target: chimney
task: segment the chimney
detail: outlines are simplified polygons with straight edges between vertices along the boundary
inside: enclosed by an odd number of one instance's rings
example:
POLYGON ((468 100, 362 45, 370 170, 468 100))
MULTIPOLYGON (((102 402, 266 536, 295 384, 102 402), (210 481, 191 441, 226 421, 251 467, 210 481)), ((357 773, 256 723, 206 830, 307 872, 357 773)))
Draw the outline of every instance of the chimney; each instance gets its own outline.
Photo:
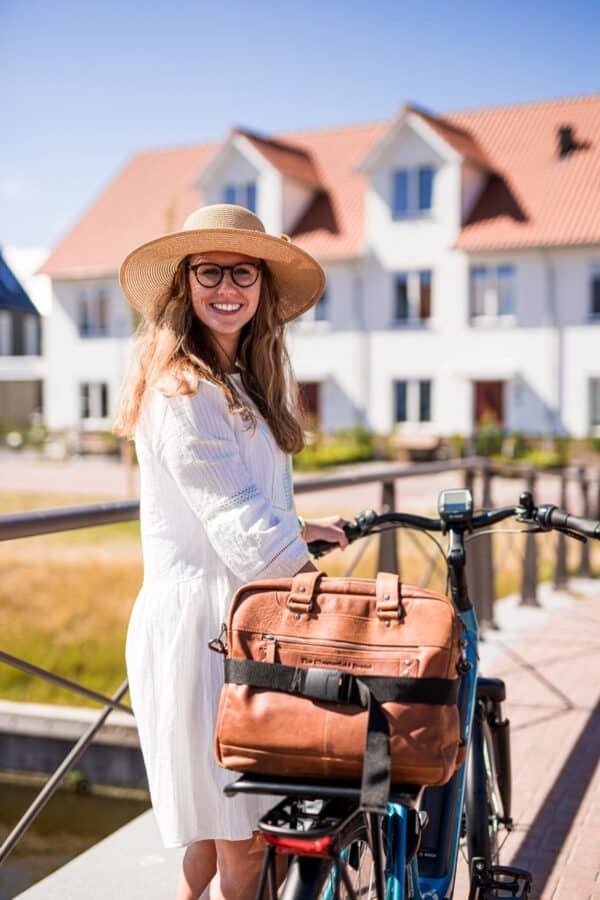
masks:
POLYGON ((558 127, 558 142, 559 158, 562 159, 566 158, 571 152, 577 148, 577 143, 574 137, 573 127, 568 125, 558 127))

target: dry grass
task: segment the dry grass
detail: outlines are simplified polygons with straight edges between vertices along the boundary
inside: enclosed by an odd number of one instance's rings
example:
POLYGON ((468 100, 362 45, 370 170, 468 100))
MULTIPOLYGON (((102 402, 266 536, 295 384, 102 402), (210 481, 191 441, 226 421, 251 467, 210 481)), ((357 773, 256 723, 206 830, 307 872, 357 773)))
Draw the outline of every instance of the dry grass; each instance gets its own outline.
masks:
MULTIPOLYGON (((112 693, 125 677, 124 647, 128 616, 142 580, 142 570, 138 523, 125 523, 8 542, 0 547, 0 649, 105 692, 112 693)), ((0 696, 14 700, 88 705, 85 699, 0 663, 0 696)), ((497 596, 503 596, 519 589, 524 538, 498 535, 494 539, 497 596)), ((434 545, 423 535, 399 534, 401 580, 410 583, 422 583, 434 545)), ((0 494, 0 513, 91 503, 90 498, 29 494, 4 494, 0 494)), ((342 574, 361 547, 357 543, 345 553, 335 552, 320 560, 320 567, 332 575, 342 574)), ((551 577, 555 543, 552 537, 542 536, 538 543, 541 577, 551 577)), ((378 539, 372 539, 354 572, 357 576, 371 577, 376 570, 378 539)), ((443 592, 445 586, 445 570, 440 553, 427 586, 443 592)), ((580 547, 572 541, 570 562, 575 563, 580 547)))

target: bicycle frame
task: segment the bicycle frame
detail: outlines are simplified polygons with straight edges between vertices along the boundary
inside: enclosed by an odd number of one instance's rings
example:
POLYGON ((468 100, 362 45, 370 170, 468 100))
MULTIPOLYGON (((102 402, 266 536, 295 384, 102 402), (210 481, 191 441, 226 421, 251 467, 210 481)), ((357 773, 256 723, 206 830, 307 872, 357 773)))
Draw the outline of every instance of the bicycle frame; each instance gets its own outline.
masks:
MULTIPOLYGON (((425 788, 425 798, 428 790, 439 792, 436 814, 438 822, 429 821, 428 829, 436 829, 437 873, 427 874, 419 869, 419 852, 414 854, 407 868, 406 850, 409 839, 408 833, 409 809, 401 804, 389 804, 387 809, 386 832, 388 850, 385 873, 386 883, 385 900, 403 900, 406 896, 405 886, 408 872, 412 900, 441 900, 452 896, 459 850, 468 753, 463 762, 448 784, 440 788, 425 788)), ((464 628, 464 649, 467 665, 461 683, 459 702, 463 739, 468 749, 470 743, 477 689, 478 663, 478 624, 475 612, 468 599, 465 572, 464 532, 449 529, 448 569, 450 576, 452 596, 464 628)), ((336 890, 333 886, 325 892, 324 900, 333 900, 336 890)))
MULTIPOLYGON (((467 758, 447 785, 441 788, 425 789, 441 792, 437 823, 430 822, 429 828, 438 823, 441 841, 438 845, 438 865, 441 870, 440 874, 428 875, 419 871, 419 853, 415 854, 410 862, 408 871, 414 900, 441 900, 451 896, 455 878, 459 848, 467 758)), ((405 806, 390 804, 388 808, 387 828, 388 846, 393 848, 393 852, 388 855, 386 877, 386 900, 404 900, 407 867, 406 852, 408 841, 407 825, 409 811, 405 806)), ((465 627, 466 655, 471 667, 463 677, 459 704, 463 726, 463 737, 468 747, 470 739, 475 703, 478 666, 477 652, 478 628, 476 616, 473 608, 458 613, 465 627)))

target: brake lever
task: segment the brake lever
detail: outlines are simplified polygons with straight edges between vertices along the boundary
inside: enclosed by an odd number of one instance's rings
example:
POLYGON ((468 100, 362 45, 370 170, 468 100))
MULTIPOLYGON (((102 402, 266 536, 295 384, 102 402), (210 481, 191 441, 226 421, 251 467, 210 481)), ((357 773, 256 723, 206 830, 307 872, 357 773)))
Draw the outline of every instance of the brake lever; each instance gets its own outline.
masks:
POLYGON ((585 544, 588 540, 587 536, 582 535, 567 528, 563 528, 558 526, 554 526, 552 530, 557 531, 569 537, 577 540, 585 544))

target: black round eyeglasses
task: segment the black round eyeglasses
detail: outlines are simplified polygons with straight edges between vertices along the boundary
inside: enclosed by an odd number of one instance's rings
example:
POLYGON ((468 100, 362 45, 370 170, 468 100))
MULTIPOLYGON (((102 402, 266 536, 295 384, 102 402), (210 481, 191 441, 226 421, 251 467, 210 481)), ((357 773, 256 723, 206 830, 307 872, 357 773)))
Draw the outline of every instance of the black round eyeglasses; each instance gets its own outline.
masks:
POLYGON ((262 263, 241 263, 231 266, 223 266, 216 263, 205 262, 187 266, 193 272, 198 284, 207 288, 217 287, 223 279, 225 271, 229 271, 234 284, 241 288, 247 288, 255 284, 262 268, 262 263))

